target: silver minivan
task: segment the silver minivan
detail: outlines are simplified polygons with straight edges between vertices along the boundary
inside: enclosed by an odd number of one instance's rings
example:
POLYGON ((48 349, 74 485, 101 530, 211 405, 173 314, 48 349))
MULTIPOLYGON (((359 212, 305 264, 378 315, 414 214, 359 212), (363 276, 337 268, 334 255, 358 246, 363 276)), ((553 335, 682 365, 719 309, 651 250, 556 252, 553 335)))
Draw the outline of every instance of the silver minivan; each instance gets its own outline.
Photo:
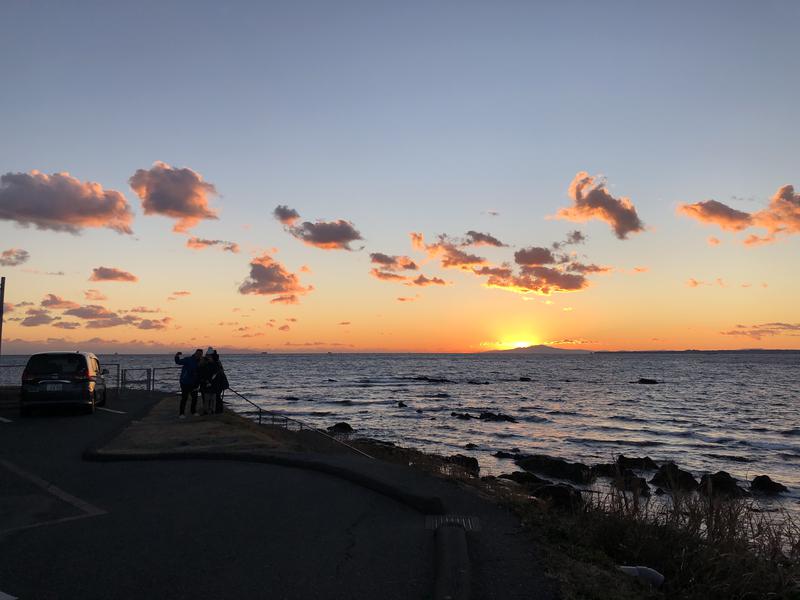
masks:
POLYGON ((86 413, 92 413, 97 405, 105 405, 107 392, 105 378, 108 373, 108 369, 102 369, 98 357, 92 353, 75 351, 77 352, 48 352, 35 354, 30 357, 22 375, 20 399, 20 416, 27 416, 33 408, 39 406, 74 406, 82 408, 86 413))

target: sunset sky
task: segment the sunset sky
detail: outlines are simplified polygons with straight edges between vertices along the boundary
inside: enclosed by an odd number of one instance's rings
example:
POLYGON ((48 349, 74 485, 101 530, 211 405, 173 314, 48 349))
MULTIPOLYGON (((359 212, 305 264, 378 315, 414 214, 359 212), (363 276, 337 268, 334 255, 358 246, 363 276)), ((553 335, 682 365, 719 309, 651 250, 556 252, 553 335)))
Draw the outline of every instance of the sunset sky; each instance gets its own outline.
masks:
POLYGON ((800 76, 800 2, 780 2, 62 2, 7 0, 0 4, 0 272, 7 279, 3 354, 49 349, 139 352, 186 350, 211 345, 227 350, 470 352, 534 344, 595 350, 800 348, 800 76))

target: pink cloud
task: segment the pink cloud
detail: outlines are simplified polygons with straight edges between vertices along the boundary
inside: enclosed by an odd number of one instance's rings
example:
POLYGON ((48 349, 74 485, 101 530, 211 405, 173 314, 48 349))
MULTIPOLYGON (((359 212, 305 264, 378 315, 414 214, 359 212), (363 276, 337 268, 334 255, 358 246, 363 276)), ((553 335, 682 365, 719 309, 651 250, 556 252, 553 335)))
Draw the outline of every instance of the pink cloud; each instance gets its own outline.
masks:
POLYGON ((115 268, 105 267, 101 266, 101 267, 94 268, 92 274, 89 279, 91 281, 108 281, 131 282, 138 282, 138 277, 128 272, 115 268))
POLYGON ((649 267, 634 267, 633 270, 634 274, 638 274, 645 273, 649 271, 649 267))
POLYGON ((734 329, 720 332, 722 335, 731 336, 744 336, 759 340, 765 337, 786 336, 800 336, 800 323, 771 322, 760 324, 747 326, 739 324, 734 329))
POLYGON ((556 262, 556 259, 550 249, 541 247, 528 247, 515 252, 514 257, 516 263, 520 265, 526 265, 530 266, 552 264, 556 262))
POLYGON ((384 271, 376 268, 370 269, 370 275, 380 280, 389 281, 405 281, 409 279, 408 277, 392 272, 388 271, 384 271))
POLYGON ((677 209, 679 213, 699 221, 703 223, 714 224, 725 230, 734 231, 740 231, 752 225, 752 218, 750 214, 745 212, 734 209, 722 203, 715 200, 708 200, 690 204, 679 204, 677 209))
POLYGON ((709 246, 716 246, 721 244, 721 240, 713 236, 710 236, 707 238, 707 242, 709 246))
POLYGON ((98 290, 94 289, 89 289, 84 292, 84 296, 86 300, 95 301, 102 301, 107 300, 107 296, 106 296, 98 290))
POLYGON ((86 305, 78 307, 72 308, 65 310, 64 314, 66 315, 78 317, 84 319, 98 319, 113 318, 118 316, 116 312, 111 311, 104 307, 99 305, 86 305))
POLYGON ((4 314, 7 314, 13 312, 16 306, 8 302, 3 302, 3 308, 4 314))
POLYGON ((56 317, 51 316, 47 310, 30 308, 26 312, 26 316, 20 323, 21 326, 28 327, 33 327, 47 325, 59 319, 56 317))
POLYGON ((483 233, 471 230, 467 232, 465 245, 472 246, 485 246, 504 247, 507 246, 495 237, 487 233, 483 233))
POLYGON ((274 217, 283 224, 290 226, 300 219, 300 215, 296 210, 292 209, 285 205, 278 205, 273 212, 274 217))
POLYGON ((71 330, 77 329, 81 327, 80 323, 74 322, 62 321, 58 321, 60 322, 53 323, 52 326, 58 328, 62 329, 71 330))
POLYGON ((172 320, 170 317, 165 317, 161 319, 144 319, 137 323, 136 326, 138 329, 145 330, 159 330, 166 329, 172 320))
POLYGON ((447 285, 446 281, 438 277, 433 277, 429 278, 422 274, 419 275, 419 276, 411 280, 404 285, 413 286, 418 286, 423 287, 433 285, 438 285, 442 286, 447 285))
POLYGON ((143 306, 137 306, 130 309, 129 312, 134 313, 147 314, 158 313, 162 312, 160 308, 150 308, 143 306))
POLYGON ((419 299, 419 296, 415 296, 413 297, 398 297, 395 299, 399 302, 413 302, 419 299))
POLYGON ((63 231, 76 234, 85 228, 108 228, 120 233, 131 234, 132 211, 124 196, 119 192, 102 188, 100 184, 92 182, 82 182, 65 172, 48 175, 34 170, 29 173, 6 173, 0 177, 0 220, 10 220, 24 226, 32 225, 41 230, 63 231))
POLYGON ((638 233, 644 231, 644 225, 639 218, 634 205, 629 198, 615 198, 608 191, 603 180, 598 180, 585 172, 578 172, 569 187, 569 195, 573 201, 573 205, 567 208, 560 209, 555 218, 581 222, 593 219, 602 220, 610 225, 619 239, 626 239, 630 233, 638 233))
POLYGON ((26 250, 14 248, 11 248, 0 253, 0 266, 8 266, 8 267, 21 265, 28 260, 30 256, 26 250))
POLYGON ((223 251, 234 253, 240 253, 240 248, 237 243, 220 240, 211 240, 192 236, 186 241, 186 246, 192 249, 201 250, 211 247, 218 247, 223 251))
POLYGON ((202 220, 218 218, 217 213, 208 206, 208 197, 217 193, 214 185, 203 180, 200 174, 188 168, 176 168, 157 160, 149 170, 138 169, 129 180, 129 184, 141 200, 145 215, 163 215, 177 220, 172 231, 185 232, 197 225, 202 220))
POLYGON ((288 325, 283 325, 277 328, 280 331, 288 331, 290 330, 290 326, 288 325))
POLYGON ((418 268, 417 264, 408 256, 398 256, 388 255, 381 253, 371 253, 370 258, 372 263, 380 265, 380 269, 388 271, 411 270, 417 270, 418 268))
POLYGON ((41 302, 41 306, 50 309, 57 309, 55 310, 76 308, 80 305, 75 302, 63 299, 53 294, 47 294, 41 302))
POLYGON ((313 290, 312 286, 306 287, 302 286, 297 275, 288 271, 282 264, 276 261, 267 253, 250 261, 250 275, 239 287, 240 294, 275 295, 271 302, 292 304, 297 303, 297 295, 306 294, 313 290))

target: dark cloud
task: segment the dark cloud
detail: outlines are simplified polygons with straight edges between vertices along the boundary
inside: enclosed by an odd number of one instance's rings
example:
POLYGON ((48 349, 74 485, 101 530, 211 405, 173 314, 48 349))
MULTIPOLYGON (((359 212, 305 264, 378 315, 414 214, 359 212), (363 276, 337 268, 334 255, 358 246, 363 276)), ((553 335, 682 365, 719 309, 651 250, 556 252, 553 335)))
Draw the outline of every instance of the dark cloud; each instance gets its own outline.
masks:
POLYGON ((58 318, 51 316, 47 310, 30 308, 26 312, 26 317, 19 324, 26 327, 34 327, 43 325, 47 325, 59 319, 58 318))
POLYGON ((739 324, 732 330, 719 332, 723 335, 732 336, 744 336, 759 340, 765 337, 786 336, 800 336, 800 323, 772 322, 748 326, 739 324))
POLYGON ((284 225, 292 226, 300 218, 299 212, 285 205, 278 205, 273 212, 273 216, 284 225))
POLYGON ((541 265, 552 264, 556 262, 556 260, 551 250, 543 247, 528 247, 515 252, 514 257, 516 263, 520 265, 541 265))
POLYGON ((380 265, 380 268, 387 271, 412 270, 417 270, 418 266, 409 256, 397 256, 380 253, 371 253, 370 258, 372 263, 380 265))
POLYGON ((585 242, 587 238, 580 230, 574 230, 570 232, 569 231, 564 241, 558 242, 554 242, 551 247, 555 250, 560 250, 563 246, 570 245, 576 245, 581 244, 585 242))
POLYGON ((351 242, 364 239, 351 222, 340 219, 332 222, 319 221, 312 223, 308 221, 286 228, 293 236, 307 244, 319 248, 329 250, 353 250, 350 246, 351 242))
POLYGON ((613 270, 611 267, 595 265, 596 264, 586 264, 576 261, 572 261, 567 265, 567 270, 582 274, 607 273, 611 272, 613 270))
POLYGON ((138 317, 131 315, 121 316, 116 316, 95 320, 91 320, 86 323, 86 328, 93 329, 108 328, 122 326, 133 325, 138 321, 138 317))
POLYGON ((105 267, 101 266, 101 267, 94 268, 92 274, 89 279, 91 281, 109 281, 132 282, 138 282, 138 277, 128 272, 115 268, 105 267))
POLYGON ((47 294, 41 302, 41 306, 46 308, 59 310, 64 309, 70 309, 79 307, 79 305, 75 302, 63 299, 56 295, 52 294, 47 294))
POLYGON ((208 197, 217 193, 214 185, 203 180, 200 174, 188 168, 176 168, 157 160, 149 170, 138 169, 129 180, 129 184, 141 200, 145 215, 163 215, 177 220, 173 228, 174 232, 185 232, 198 224, 201 220, 218 218, 216 212, 208 207, 208 197))
MULTIPOLYGON (((277 296, 269 301, 272 304, 283 304, 292 305, 299 304, 299 299, 297 295, 293 294, 289 294, 287 295, 283 295, 277 296)), ((309 289, 314 289, 310 287, 309 289)))
POLYGON ((272 295, 277 296, 271 301, 279 303, 289 303, 293 304, 297 302, 297 295, 305 294, 313 290, 312 286, 306 287, 302 286, 297 275, 288 271, 282 264, 276 261, 267 253, 250 261, 250 275, 239 287, 240 294, 272 295))
POLYGON ((129 205, 122 194, 114 190, 106 190, 100 184, 92 182, 82 182, 66 173, 45 174, 35 170, 28 173, 6 173, 0 177, 0 220, 10 220, 26 227, 32 225, 39 229, 78 233, 84 228, 108 228, 121 233, 130 234, 133 214, 129 205))
POLYGON ((715 224, 725 230, 734 231, 740 231, 749 227, 752 223, 752 218, 750 214, 745 212, 734 209, 723 203, 713 200, 709 200, 691 204, 680 204, 677 209, 679 213, 704 223, 708 223, 715 224))
POLYGON ((240 249, 239 245, 234 242, 219 240, 213 240, 200 238, 192 236, 186 242, 187 247, 197 250, 202 250, 211 247, 218 247, 223 251, 227 251, 233 253, 239 253, 240 249))
POLYGON ((136 325, 137 328, 143 330, 159 330, 166 329, 172 320, 170 317, 165 317, 161 319, 144 319, 138 322, 136 325))
POLYGON ((89 289, 84 292, 84 296, 86 300, 95 301, 102 301, 107 300, 107 296, 106 296, 98 290, 94 289, 89 289))
POLYGON ((619 239, 626 239, 630 233, 644 232, 644 225, 638 216, 635 207, 628 198, 614 198, 608 191, 603 181, 599 181, 585 172, 578 172, 569 187, 569 194, 573 201, 573 205, 559 210, 555 217, 579 222, 595 219, 603 220, 610 225, 619 239))
POLYGON ((422 274, 419 275, 419 276, 411 280, 404 285, 413 286, 418 286, 423 287, 433 285, 447 285, 446 281, 438 277, 433 277, 429 278, 422 274))
POLYGON ((471 230, 467 232, 465 245, 472 246, 479 246, 483 245, 487 246, 504 247, 507 246, 496 238, 489 234, 471 230))
POLYGON ((113 318, 118 316, 116 312, 111 311, 103 306, 97 305, 85 305, 75 308, 71 308, 64 311, 64 315, 72 316, 84 319, 100 319, 113 318))
POLYGON ((378 279, 386 281, 405 281, 409 279, 408 277, 389 271, 384 271, 376 268, 370 269, 370 275, 378 279))
POLYGON ((26 250, 13 248, 3 251, 0 255, 0 266, 17 266, 27 261, 30 256, 26 250))
POLYGON ((509 266, 495 267, 484 266, 479 268, 473 269, 473 273, 480 276, 494 276, 504 278, 511 277, 513 271, 509 266))
POLYGON ((283 325, 279 327, 278 328, 279 331, 289 331, 291 326, 283 324, 285 325, 283 325))
POLYGON ((524 272, 519 275, 505 278, 493 276, 488 278, 486 285, 490 287, 503 289, 520 293, 535 293, 546 295, 556 292, 578 291, 587 287, 589 283, 584 275, 577 273, 572 273, 564 271, 558 268, 539 266, 524 267, 524 272))
POLYGON ((80 323, 77 322, 59 321, 51 325, 54 327, 69 330, 77 329, 81 327, 80 323))

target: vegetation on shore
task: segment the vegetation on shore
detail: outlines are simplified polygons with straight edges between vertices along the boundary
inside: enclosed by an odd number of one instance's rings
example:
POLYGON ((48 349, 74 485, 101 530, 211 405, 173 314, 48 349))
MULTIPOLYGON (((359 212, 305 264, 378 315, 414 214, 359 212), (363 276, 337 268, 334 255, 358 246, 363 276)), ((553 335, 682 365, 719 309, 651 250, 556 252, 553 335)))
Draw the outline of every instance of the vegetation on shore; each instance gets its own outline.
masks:
POLYGON ((717 599, 800 599, 800 523, 789 514, 762 512, 754 501, 748 498, 728 499, 704 496, 695 492, 673 492, 667 500, 645 498, 612 487, 603 494, 584 494, 585 501, 566 511, 532 496, 524 486, 509 480, 490 477, 478 478, 469 464, 452 457, 442 457, 375 441, 355 441, 354 444, 378 458, 419 468, 436 475, 454 479, 515 511, 538 544, 550 574, 559 581, 562 597, 567 600, 583 598, 606 599, 646 598, 717 599), (619 565, 648 566, 665 576, 664 584, 657 589, 621 573, 619 565))

